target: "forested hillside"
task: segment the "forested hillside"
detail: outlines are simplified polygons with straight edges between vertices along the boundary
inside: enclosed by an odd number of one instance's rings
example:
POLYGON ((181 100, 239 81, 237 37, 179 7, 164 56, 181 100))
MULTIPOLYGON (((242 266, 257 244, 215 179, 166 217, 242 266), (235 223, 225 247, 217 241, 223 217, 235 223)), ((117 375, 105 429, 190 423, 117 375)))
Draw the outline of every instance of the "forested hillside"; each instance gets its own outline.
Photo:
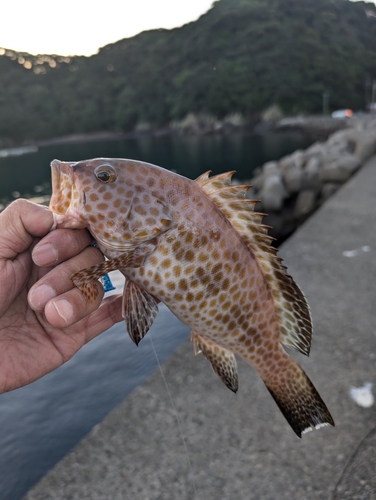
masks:
POLYGON ((346 107, 362 110, 370 96, 371 83, 376 77, 376 8, 374 4, 344 0, 217 0, 209 11, 196 21, 177 29, 149 31, 104 47, 93 57, 34 56, 0 48, 0 144, 81 132, 108 130, 124 131, 133 129, 138 123, 148 122, 158 127, 182 118, 190 112, 210 114, 219 118, 237 111, 246 117, 254 117, 276 102, 286 113, 304 112, 313 113, 322 111, 322 93, 330 92, 330 109, 346 107))

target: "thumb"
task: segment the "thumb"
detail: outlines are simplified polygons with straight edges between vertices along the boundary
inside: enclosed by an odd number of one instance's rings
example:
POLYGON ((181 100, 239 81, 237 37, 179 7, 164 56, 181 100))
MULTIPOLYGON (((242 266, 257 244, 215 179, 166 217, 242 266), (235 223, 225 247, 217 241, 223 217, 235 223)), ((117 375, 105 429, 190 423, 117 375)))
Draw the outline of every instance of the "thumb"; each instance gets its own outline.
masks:
POLYGON ((0 259, 13 259, 19 254, 25 251, 31 244, 34 237, 41 237, 48 233, 53 224, 53 216, 51 211, 46 207, 32 203, 24 199, 18 199, 7 207, 0 215, 0 259))

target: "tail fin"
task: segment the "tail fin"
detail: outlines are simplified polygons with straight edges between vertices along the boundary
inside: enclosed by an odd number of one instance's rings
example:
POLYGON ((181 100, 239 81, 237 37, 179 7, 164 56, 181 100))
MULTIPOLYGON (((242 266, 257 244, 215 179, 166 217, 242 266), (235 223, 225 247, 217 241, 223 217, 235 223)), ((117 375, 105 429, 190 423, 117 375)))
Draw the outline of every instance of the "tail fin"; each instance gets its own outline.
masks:
POLYGON ((303 370, 296 361, 289 357, 289 365, 284 371, 279 373, 274 377, 264 382, 271 395, 272 395, 282 413, 298 437, 307 432, 313 428, 317 429, 325 425, 335 425, 332 417, 328 409, 310 380, 303 370))

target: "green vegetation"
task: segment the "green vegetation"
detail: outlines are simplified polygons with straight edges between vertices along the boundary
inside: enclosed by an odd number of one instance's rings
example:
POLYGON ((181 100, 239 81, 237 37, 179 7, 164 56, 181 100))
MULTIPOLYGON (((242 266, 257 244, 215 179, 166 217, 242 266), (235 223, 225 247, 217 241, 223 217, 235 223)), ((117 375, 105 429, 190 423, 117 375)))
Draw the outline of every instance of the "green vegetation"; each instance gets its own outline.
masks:
POLYGON ((176 29, 149 31, 104 47, 93 57, 34 56, 0 48, 0 138, 4 144, 67 134, 97 131, 125 131, 133 129, 137 124, 147 122, 157 127, 185 117, 189 112, 209 114, 221 118, 231 113, 240 113, 246 117, 256 117, 271 105, 276 104, 286 113, 306 112, 313 113, 322 112, 323 92, 330 92, 330 109, 349 107, 362 110, 370 96, 370 87, 376 76, 376 8, 374 4, 344 0, 217 0, 211 9, 197 21, 176 29))

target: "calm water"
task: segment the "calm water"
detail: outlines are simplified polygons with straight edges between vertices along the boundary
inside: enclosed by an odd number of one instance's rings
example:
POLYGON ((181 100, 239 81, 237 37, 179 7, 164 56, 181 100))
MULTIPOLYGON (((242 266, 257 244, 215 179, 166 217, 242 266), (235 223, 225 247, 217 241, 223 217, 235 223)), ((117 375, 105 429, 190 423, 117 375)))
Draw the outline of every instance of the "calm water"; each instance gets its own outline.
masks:
POLYGON ((53 145, 40 148, 38 152, 19 156, 0 158, 0 199, 12 199, 12 192, 28 197, 37 195, 41 192, 50 192, 50 163, 54 158, 67 161, 74 161, 98 157, 112 157, 136 159, 156 164, 165 168, 172 169, 190 178, 195 178, 207 170, 212 170, 213 174, 236 169, 238 179, 250 179, 253 169, 267 161, 279 158, 299 148, 306 148, 312 141, 301 134, 288 132, 290 133, 271 133, 263 135, 244 135, 193 137, 177 137, 165 136, 157 138, 153 137, 110 141, 88 142, 75 144, 53 145))
MULTIPOLYGON (((114 407, 156 368, 157 362, 148 337, 152 336, 159 357, 162 362, 183 340, 188 338, 189 331, 161 304, 159 315, 147 337, 136 347, 128 337, 122 324, 117 325, 82 349, 74 358, 57 370, 31 385, 0 396, 0 499, 5 500, 17 500, 57 462, 114 407)), ((50 161, 55 158, 62 160, 77 160, 101 156, 139 159, 172 169, 193 179, 208 169, 218 173, 229 170, 237 170, 239 179, 249 179, 254 168, 271 159, 276 159, 297 149, 307 147, 311 141, 297 134, 268 134, 263 136, 235 135, 223 138, 218 136, 181 138, 167 137, 57 145, 40 148, 38 152, 17 157, 0 158, 0 200, 8 201, 19 194, 30 197, 40 194, 48 194, 50 189, 50 161)), ((114 279, 118 293, 122 291, 121 275, 115 274, 114 279)), ((139 425, 125 421, 123 425, 139 425)), ((154 376, 161 376, 156 371, 154 376)))

